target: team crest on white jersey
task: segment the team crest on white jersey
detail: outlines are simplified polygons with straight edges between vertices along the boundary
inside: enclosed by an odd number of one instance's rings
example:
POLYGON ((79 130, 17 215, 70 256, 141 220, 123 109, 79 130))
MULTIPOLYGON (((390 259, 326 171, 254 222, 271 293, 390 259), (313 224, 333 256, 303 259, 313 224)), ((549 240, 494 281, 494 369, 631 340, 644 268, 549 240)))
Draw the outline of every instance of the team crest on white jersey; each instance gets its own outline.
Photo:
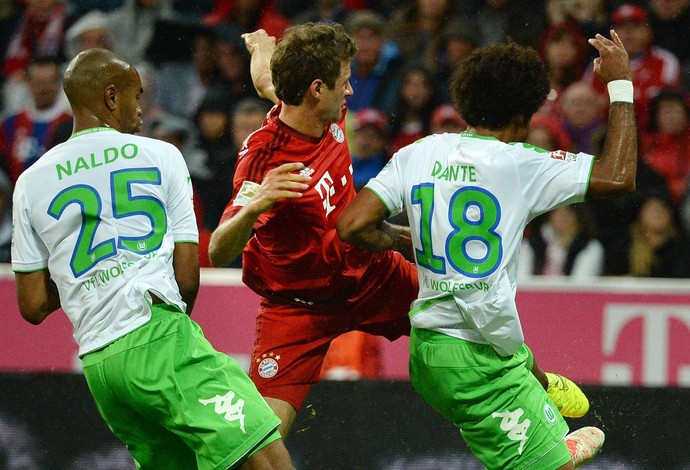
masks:
POLYGON ((343 143, 345 139, 345 136, 343 130, 336 124, 334 123, 330 125, 330 130, 335 140, 339 143, 343 143))
POLYGON ((273 351, 269 353, 265 353, 255 359, 255 362, 258 363, 257 370, 258 374, 263 378, 268 379, 274 377, 278 373, 279 367, 278 361, 280 360, 280 355, 276 355, 273 351))
POLYGON ((210 404, 214 404, 214 412, 224 417, 228 421, 239 421, 240 429, 245 433, 245 416, 243 413, 244 399, 238 398, 233 402, 235 398, 235 392, 229 390, 225 395, 216 395, 209 399, 199 399, 200 403, 206 406, 210 404))

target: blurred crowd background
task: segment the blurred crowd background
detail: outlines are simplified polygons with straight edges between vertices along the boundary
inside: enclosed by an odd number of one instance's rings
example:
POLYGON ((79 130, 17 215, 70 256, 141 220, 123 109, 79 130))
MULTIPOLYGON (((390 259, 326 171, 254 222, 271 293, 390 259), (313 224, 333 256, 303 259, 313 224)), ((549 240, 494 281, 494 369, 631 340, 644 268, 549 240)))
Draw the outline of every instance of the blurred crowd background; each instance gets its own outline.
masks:
POLYGON ((615 27, 629 53, 632 67, 639 138, 638 190, 634 195, 619 201, 592 201, 553 211, 532 222, 525 235, 519 269, 521 274, 583 276, 690 277, 690 98, 690 0, 651 0, 632 3, 608 0, 22 0, 0 0, 0 55, 2 62, 0 105, 0 262, 10 262, 11 192, 16 178, 48 149, 70 138, 71 114, 60 84, 63 68, 78 52, 94 46, 111 49, 136 65, 144 82, 142 134, 176 144, 187 160, 195 191, 196 208, 201 235, 200 254, 202 266, 209 266, 206 251, 207 241, 232 193, 232 178, 238 151, 247 135, 259 127, 271 103, 257 97, 249 76, 249 56, 239 35, 261 28, 279 39, 289 25, 310 21, 340 22, 357 40, 358 51, 352 65, 353 96, 349 98, 348 131, 357 190, 379 171, 396 150, 430 133, 459 132, 467 127, 449 97, 448 82, 455 65, 477 47, 510 41, 534 47, 543 58, 550 76, 552 91, 534 120, 528 143, 549 151, 601 153, 607 121, 608 97, 604 85, 593 76, 591 62, 596 54, 586 39, 615 27))

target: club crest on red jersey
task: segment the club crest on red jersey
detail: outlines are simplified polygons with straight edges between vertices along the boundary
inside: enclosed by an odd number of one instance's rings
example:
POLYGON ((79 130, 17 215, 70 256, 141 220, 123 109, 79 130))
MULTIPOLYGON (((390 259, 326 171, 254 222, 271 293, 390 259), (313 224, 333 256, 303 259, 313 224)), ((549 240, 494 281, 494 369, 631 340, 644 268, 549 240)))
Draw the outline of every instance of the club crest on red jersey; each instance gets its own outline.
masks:
POLYGON ((343 130, 336 124, 334 123, 330 125, 330 130, 335 140, 339 143, 343 143, 345 139, 345 136, 343 130))

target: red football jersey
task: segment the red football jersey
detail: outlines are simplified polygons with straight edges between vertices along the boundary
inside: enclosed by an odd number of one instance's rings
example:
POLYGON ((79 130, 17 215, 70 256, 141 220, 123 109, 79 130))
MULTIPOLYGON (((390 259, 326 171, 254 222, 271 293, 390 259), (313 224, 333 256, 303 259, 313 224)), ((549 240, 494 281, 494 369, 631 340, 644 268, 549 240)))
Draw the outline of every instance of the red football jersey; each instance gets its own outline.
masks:
POLYGON ((221 223, 239 211, 268 171, 285 163, 302 162, 306 167, 303 171, 311 176, 310 187, 304 191, 302 198, 280 201, 268 212, 261 215, 254 227, 254 234, 243 251, 243 281, 253 290, 264 297, 291 302, 316 303, 340 301, 353 297, 358 290, 358 281, 370 265, 374 263, 379 256, 340 241, 335 230, 336 220, 355 195, 353 183, 351 158, 345 135, 345 119, 330 125, 319 139, 299 133, 277 119, 282 105, 277 104, 268 115, 263 127, 249 136, 240 151, 234 178, 234 194, 221 219, 221 223))

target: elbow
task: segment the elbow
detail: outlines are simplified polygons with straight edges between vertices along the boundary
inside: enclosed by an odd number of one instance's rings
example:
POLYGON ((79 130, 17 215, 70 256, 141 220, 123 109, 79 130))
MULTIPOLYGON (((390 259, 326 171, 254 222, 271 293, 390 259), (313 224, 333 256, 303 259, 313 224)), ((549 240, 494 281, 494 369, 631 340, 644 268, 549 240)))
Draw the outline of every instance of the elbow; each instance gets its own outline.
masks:
POLYGON ((221 244, 218 239, 215 231, 211 236, 208 248, 208 252, 209 260, 213 267, 220 267, 234 260, 226 260, 222 248, 221 244))
POLYGON ((48 313, 45 313, 45 309, 44 309, 39 306, 33 306, 20 303, 19 308, 21 314, 24 320, 34 325, 40 325, 48 315, 48 313))
POLYGON ((351 228, 351 224, 347 223, 347 221, 342 217, 336 222, 336 231, 338 236, 340 240, 346 243, 353 243, 355 238, 354 236, 355 232, 351 228))

